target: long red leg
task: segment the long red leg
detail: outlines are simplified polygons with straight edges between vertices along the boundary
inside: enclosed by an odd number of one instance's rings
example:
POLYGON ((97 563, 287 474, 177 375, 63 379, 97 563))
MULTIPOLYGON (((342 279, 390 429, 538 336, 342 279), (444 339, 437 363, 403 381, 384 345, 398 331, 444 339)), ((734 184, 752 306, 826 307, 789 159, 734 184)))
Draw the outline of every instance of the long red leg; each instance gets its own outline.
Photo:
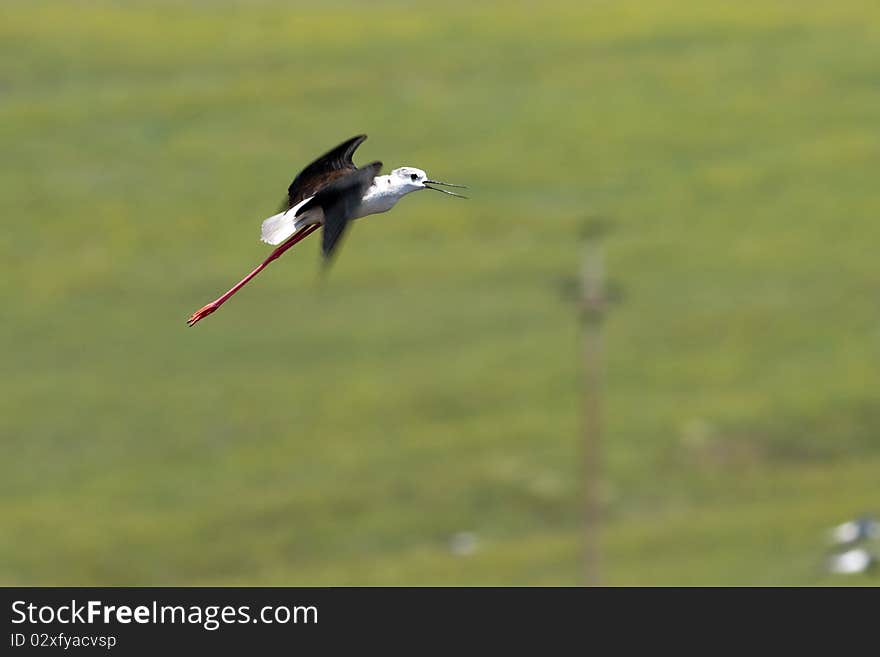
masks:
POLYGON ((266 267, 270 263, 279 257, 287 250, 312 233, 318 228, 320 224, 314 224, 307 227, 294 236, 288 241, 278 247, 258 266, 227 292, 217 299, 203 307, 191 315, 187 322, 188 326, 193 326, 202 319, 214 312, 233 295, 266 267))

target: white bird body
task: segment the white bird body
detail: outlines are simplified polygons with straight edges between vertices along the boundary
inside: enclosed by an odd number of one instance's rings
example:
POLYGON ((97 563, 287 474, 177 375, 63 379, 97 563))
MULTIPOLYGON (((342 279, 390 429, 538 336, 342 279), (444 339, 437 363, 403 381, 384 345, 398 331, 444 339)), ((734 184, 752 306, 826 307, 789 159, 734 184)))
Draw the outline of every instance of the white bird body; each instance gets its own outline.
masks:
MULTIPOLYGON (((386 212, 393 208, 397 202, 407 194, 425 188, 423 182, 428 177, 424 171, 410 167, 402 167, 387 175, 376 176, 362 198, 359 206, 350 219, 354 220, 368 215, 386 212)), ((289 209, 265 219, 261 227, 261 240, 271 245, 279 245, 305 226, 323 223, 324 218, 323 209, 319 206, 298 214, 299 210, 314 198, 310 196, 289 209)))
MULTIPOLYGON (((361 204, 361 208, 355 218, 386 212, 392 208, 403 196, 420 188, 396 180, 397 176, 392 174, 375 177, 373 182, 364 195, 361 204)), ((424 172, 407 168, 407 170, 415 171, 423 177, 427 177, 424 172)), ((401 168, 394 171, 403 171, 401 168)))

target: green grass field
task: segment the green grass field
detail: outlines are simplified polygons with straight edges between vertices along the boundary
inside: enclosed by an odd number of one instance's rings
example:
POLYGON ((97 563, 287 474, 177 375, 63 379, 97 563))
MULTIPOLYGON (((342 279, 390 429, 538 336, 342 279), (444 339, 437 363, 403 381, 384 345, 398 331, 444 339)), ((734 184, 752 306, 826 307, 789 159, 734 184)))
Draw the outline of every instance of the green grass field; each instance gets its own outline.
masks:
POLYGON ((825 530, 861 512, 880 512, 880 280, 877 171, 880 164, 880 10, 874 2, 445 2, 442 9, 413 3, 151 2, 5 2, 0 27, 0 214, 2 380, 0 384, 0 583, 113 585, 576 584, 581 582, 580 346, 576 307, 559 290, 581 265, 580 232, 586 217, 607 217, 614 226, 605 243, 608 274, 624 292, 606 321, 606 524, 603 534, 604 581, 609 584, 875 584, 878 576, 833 577, 822 573, 825 530), (227 289, 267 253, 258 232, 301 165, 360 131, 370 134, 356 161, 418 166, 437 178, 471 185, 470 202, 423 193, 405 198, 393 212, 355 223, 328 281, 320 283, 317 237, 288 253, 212 317, 188 330, 186 316, 227 289), (449 538, 465 530, 479 536, 474 555, 453 555, 449 538))

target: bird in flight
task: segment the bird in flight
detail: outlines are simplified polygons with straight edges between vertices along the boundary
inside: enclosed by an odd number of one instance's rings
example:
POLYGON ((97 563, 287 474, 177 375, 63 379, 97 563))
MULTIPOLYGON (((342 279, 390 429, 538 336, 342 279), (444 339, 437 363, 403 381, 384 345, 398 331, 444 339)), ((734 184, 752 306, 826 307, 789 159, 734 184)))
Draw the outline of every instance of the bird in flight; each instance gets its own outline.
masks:
POLYGON ((357 218, 388 211, 404 196, 412 192, 428 189, 461 198, 467 197, 433 185, 458 188, 465 186, 431 180, 423 170, 411 167, 401 167, 386 175, 379 175, 383 163, 376 161, 358 169, 351 159, 357 147, 367 139, 365 134, 349 139, 317 159, 300 172, 289 186, 287 196, 279 212, 263 221, 261 231, 262 241, 277 247, 264 261, 222 296, 193 313, 187 322, 190 327, 215 311, 262 270, 286 251, 322 226, 322 250, 325 263, 329 262, 349 222, 357 218))

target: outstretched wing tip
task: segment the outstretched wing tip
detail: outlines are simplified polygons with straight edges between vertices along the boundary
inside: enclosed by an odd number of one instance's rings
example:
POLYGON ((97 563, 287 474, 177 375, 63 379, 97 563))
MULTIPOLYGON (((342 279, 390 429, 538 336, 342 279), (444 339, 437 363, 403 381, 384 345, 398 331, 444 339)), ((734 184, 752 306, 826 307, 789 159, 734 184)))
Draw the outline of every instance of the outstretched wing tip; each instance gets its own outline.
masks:
POLYGON ((340 146, 347 145, 346 154, 348 162, 353 164, 351 159, 355 151, 367 138, 367 134, 360 134, 353 137, 346 142, 345 142, 340 146))
POLYGON ((307 197, 313 195, 324 186, 343 173, 356 170, 357 168, 352 159, 355 151, 367 138, 367 134, 361 134, 350 138, 335 147, 312 162, 300 172, 289 186, 288 191, 287 207, 292 207, 297 203, 307 197))

